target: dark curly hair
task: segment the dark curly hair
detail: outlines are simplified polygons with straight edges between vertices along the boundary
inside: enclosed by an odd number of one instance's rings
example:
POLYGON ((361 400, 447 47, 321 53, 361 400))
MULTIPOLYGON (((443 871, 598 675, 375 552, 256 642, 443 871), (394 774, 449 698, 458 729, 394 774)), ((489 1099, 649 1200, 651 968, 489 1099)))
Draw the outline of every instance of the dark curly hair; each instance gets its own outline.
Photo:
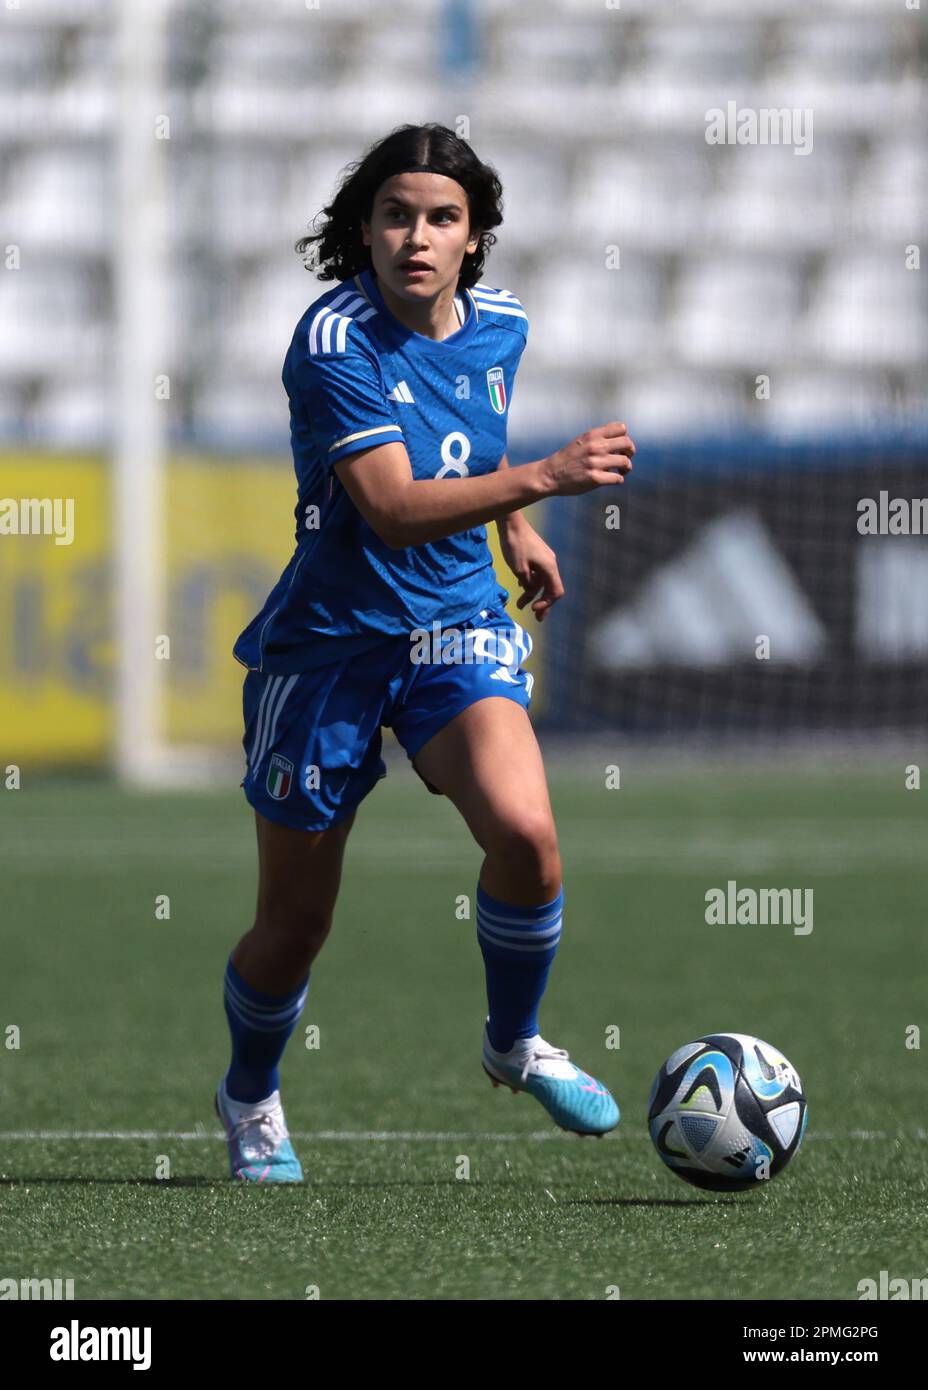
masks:
POLYGON ((502 185, 494 169, 480 161, 470 146, 447 127, 432 122, 424 125, 404 124, 370 147, 362 159, 348 164, 334 198, 311 223, 314 228, 320 216, 326 217, 321 229, 300 239, 294 248, 304 256, 307 270, 315 271, 320 280, 346 280, 372 265, 370 249, 362 243, 361 220, 370 222, 375 194, 385 181, 415 163, 430 163, 441 173, 458 182, 466 192, 471 229, 482 229, 477 249, 473 254, 465 253, 459 275, 459 289, 470 288, 481 279, 487 252, 497 239, 490 229, 502 223, 502 185))

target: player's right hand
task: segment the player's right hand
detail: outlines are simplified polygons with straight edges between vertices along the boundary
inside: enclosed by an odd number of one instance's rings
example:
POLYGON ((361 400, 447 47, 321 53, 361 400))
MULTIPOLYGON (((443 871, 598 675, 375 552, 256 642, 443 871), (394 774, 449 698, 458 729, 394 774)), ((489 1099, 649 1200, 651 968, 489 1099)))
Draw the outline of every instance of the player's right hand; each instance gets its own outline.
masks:
POLYGON ((604 425, 590 429, 553 454, 540 461, 540 470, 546 492, 553 495, 569 495, 587 492, 599 486, 624 482, 624 476, 633 469, 631 459, 637 448, 629 436, 625 422, 614 421, 604 425))

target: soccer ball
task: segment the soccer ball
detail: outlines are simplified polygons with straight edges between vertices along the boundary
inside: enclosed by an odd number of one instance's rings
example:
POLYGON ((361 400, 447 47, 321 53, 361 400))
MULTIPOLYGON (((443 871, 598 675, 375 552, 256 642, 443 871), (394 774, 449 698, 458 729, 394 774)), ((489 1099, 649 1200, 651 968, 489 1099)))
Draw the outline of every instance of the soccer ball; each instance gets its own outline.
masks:
POLYGON ((650 1091, 648 1119, 650 1135, 663 1162, 674 1172, 697 1187, 720 1191, 746 1190, 782 1171, 801 1143, 809 1113, 799 1076, 781 1052, 755 1037, 736 1033, 710 1034, 675 1050, 661 1068, 650 1091))

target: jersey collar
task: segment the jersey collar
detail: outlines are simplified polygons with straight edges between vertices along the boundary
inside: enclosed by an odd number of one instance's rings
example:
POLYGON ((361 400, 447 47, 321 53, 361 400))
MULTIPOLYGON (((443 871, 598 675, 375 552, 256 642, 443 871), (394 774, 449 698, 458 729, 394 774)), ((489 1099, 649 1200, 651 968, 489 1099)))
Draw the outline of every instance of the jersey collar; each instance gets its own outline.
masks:
POLYGON ((477 327, 478 313, 476 302, 468 290, 461 291, 458 298, 468 314, 460 328, 444 340, 436 340, 412 330, 398 320, 387 306, 377 286, 372 270, 369 266, 354 278, 355 285, 378 310, 378 320, 391 337, 405 348, 428 354, 445 354, 455 351, 470 341, 477 327))

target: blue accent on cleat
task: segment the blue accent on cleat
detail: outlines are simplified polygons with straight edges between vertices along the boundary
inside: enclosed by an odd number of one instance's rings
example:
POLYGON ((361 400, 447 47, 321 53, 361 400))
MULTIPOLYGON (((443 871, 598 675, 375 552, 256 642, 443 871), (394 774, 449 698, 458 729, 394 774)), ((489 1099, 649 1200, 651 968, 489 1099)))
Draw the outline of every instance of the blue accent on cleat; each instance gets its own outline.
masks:
POLYGON ((595 1135, 600 1137, 618 1124, 620 1117, 619 1107, 605 1086, 571 1062, 566 1050, 553 1048, 541 1039, 526 1055, 511 1063, 491 1049, 485 1031, 483 1051, 483 1066, 494 1085, 507 1084, 515 1092, 523 1090, 533 1095, 562 1129, 582 1135, 595 1135), (565 1076, 546 1075, 540 1064, 545 1062, 566 1063, 572 1074, 565 1076))
POLYGON ((279 1098, 271 1104, 277 1092, 254 1108, 254 1112, 233 1123, 224 1107, 224 1078, 215 1094, 215 1108, 225 1130, 228 1143, 231 1176, 235 1179, 261 1184, 302 1182, 304 1177, 302 1168, 289 1139, 279 1098))

